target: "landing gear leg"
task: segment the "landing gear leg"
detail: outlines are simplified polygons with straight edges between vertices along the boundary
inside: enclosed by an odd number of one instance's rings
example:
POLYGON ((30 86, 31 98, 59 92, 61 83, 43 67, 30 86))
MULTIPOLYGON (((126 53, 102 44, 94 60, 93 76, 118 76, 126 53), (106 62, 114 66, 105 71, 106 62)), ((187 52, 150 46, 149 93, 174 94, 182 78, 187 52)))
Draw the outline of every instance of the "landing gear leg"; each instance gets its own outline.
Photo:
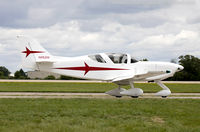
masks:
POLYGON ((126 90, 127 89, 121 88, 120 84, 118 88, 105 92, 107 93, 105 94, 110 94, 108 95, 114 96, 118 98, 121 98, 123 96, 119 93, 126 90))
MULTIPOLYGON (((129 83, 131 87, 131 89, 135 89, 134 85, 130 80, 129 83)), ((140 96, 138 95, 134 96, 130 96, 133 98, 138 98, 140 96)))
POLYGON ((163 98, 165 98, 171 94, 171 92, 169 88, 165 85, 162 83, 160 82, 162 81, 155 81, 159 86, 163 88, 164 89, 160 91, 155 94, 155 95, 160 96, 163 98))
MULTIPOLYGON (((119 95, 114 96, 117 98, 121 98, 122 97, 119 93, 119 95)), ((118 91, 121 91, 121 86, 119 84, 118 91)))

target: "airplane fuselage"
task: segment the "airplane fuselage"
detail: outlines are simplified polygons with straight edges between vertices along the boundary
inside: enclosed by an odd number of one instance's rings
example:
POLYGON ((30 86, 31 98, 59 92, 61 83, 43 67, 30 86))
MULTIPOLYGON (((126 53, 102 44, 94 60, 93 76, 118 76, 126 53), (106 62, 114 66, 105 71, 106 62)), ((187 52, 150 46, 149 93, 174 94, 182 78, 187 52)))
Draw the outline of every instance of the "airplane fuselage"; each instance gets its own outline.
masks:
POLYGON ((183 69, 183 67, 177 64, 170 63, 166 62, 158 62, 144 61, 140 61, 133 63, 128 62, 126 63, 116 64, 112 62, 109 58, 104 57, 106 63, 100 63, 96 61, 93 60, 87 56, 81 56, 79 57, 69 57, 71 58, 65 57, 55 57, 55 63, 50 63, 51 66, 41 63, 39 64, 40 70, 45 71, 56 73, 63 75, 69 76, 86 79, 92 79, 99 80, 110 81, 120 76, 134 75, 133 80, 133 81, 138 80, 148 81, 155 80, 162 80, 172 76, 179 70, 183 69))

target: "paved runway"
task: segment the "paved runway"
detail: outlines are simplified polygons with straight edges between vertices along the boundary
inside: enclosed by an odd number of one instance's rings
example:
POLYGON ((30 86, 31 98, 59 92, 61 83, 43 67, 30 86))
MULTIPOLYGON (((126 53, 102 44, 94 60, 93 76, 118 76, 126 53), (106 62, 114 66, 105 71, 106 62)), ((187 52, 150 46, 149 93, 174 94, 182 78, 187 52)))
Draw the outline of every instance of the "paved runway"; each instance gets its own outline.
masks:
MULTIPOLYGON (((37 92, 0 92, 0 98, 116 98, 114 97, 113 97, 104 93, 59 93, 37 92)), ((166 99, 200 99, 200 93, 173 93, 166 99)), ((153 95, 156 93, 145 93, 139 98, 161 98, 161 97, 153 95)), ((125 96, 123 96, 122 99, 125 98, 129 98, 131 97, 125 96)))

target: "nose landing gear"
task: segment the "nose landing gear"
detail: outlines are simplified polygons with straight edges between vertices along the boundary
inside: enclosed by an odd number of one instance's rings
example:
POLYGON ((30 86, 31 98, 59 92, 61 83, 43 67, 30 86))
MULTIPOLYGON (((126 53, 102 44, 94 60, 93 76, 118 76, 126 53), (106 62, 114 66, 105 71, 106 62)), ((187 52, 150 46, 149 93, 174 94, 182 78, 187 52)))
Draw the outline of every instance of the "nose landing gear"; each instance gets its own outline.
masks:
POLYGON ((162 83, 160 82, 162 81, 155 81, 159 86, 163 88, 164 89, 160 91, 155 94, 157 96, 162 96, 160 97, 165 98, 171 94, 171 92, 169 88, 165 85, 162 83))

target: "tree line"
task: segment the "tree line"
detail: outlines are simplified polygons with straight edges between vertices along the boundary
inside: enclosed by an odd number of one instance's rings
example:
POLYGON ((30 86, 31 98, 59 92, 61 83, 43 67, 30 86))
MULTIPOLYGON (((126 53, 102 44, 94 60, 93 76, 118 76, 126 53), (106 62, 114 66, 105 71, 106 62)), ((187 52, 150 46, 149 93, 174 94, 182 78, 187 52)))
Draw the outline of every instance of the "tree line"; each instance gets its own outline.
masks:
POLYGON ((197 57, 190 55, 186 55, 184 56, 180 56, 179 59, 178 63, 184 67, 184 69, 182 71, 178 72, 176 72, 174 76, 166 80, 179 81, 200 81, 200 59, 197 57))
MULTIPOLYGON (((171 62, 176 63, 177 63, 183 66, 185 68, 182 71, 178 72, 176 72, 174 76, 170 78, 169 78, 165 80, 174 81, 200 81, 200 60, 199 58, 192 55, 184 55, 180 56, 179 55, 178 62, 176 62, 173 58, 171 62)), ((10 72, 11 73, 6 67, 2 66, 0 66, 0 79, 30 79, 25 72, 21 69, 15 72, 14 75, 15 76, 10 76, 10 72)), ((74 80, 78 78, 76 78, 70 77, 61 75, 59 79, 64 80, 74 80)), ((51 80, 57 79, 53 76, 51 75, 45 78, 43 79, 53 79, 51 80)), ((147 59, 143 59, 143 61, 148 61, 147 59)))
POLYGON ((4 66, 0 66, 0 79, 29 79, 25 72, 21 69, 19 70, 14 73, 14 76, 10 76, 11 72, 5 67, 4 66))

